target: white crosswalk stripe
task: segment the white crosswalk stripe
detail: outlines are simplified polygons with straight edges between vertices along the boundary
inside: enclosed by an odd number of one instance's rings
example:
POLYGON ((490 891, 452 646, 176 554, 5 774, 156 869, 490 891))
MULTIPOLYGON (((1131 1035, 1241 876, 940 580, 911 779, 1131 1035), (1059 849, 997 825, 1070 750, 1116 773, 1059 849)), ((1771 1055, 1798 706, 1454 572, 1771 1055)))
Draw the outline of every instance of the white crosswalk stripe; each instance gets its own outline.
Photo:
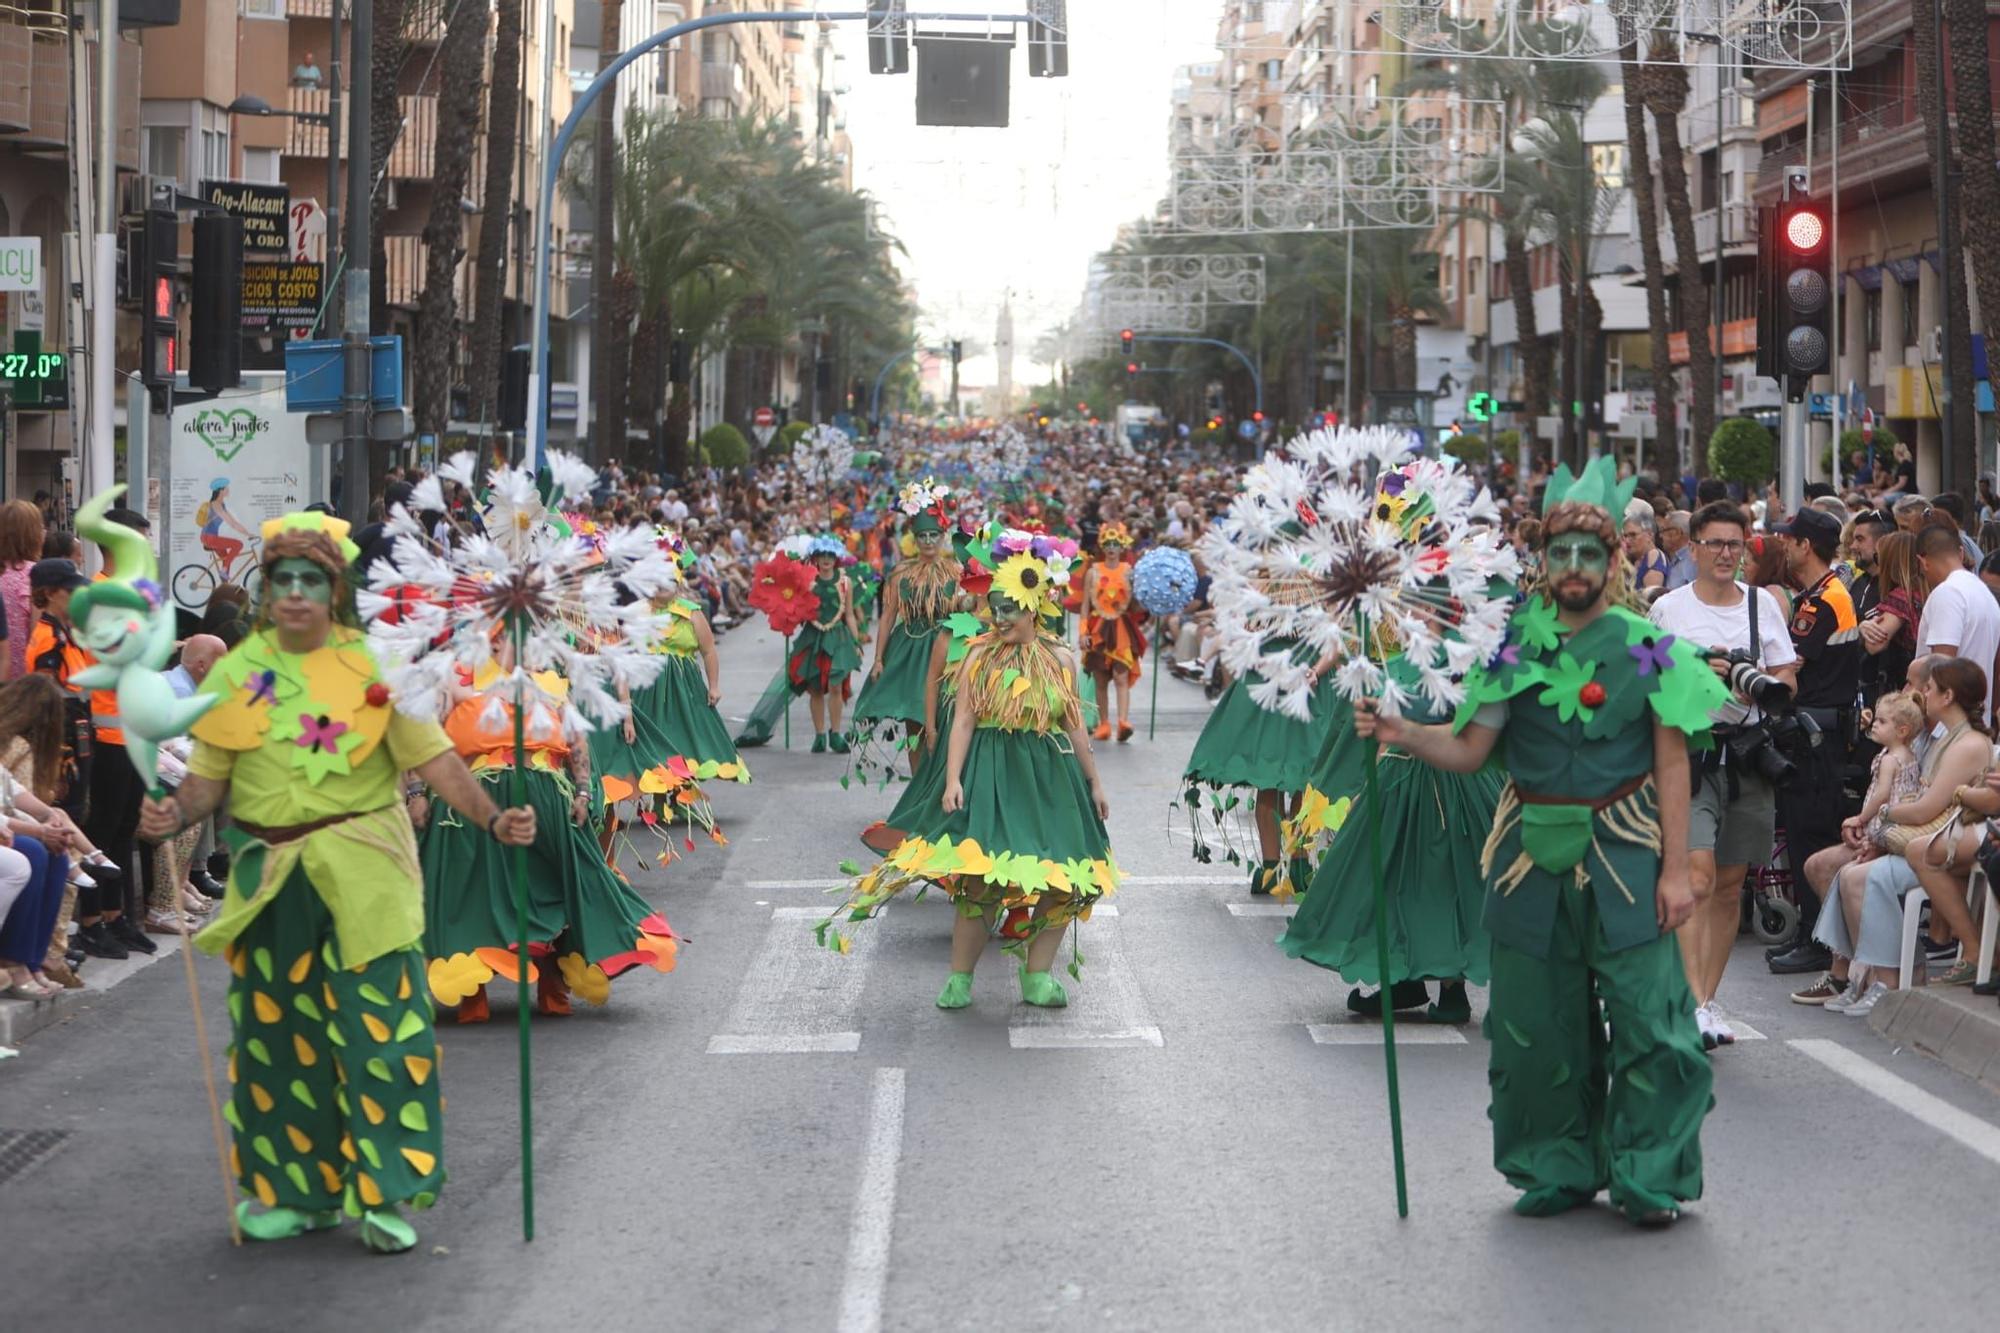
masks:
POLYGON ((742 981, 723 1032, 709 1039, 709 1054, 852 1053, 860 1046, 859 1008, 869 962, 877 948, 878 930, 854 931, 850 951, 845 957, 819 944, 811 925, 826 915, 825 907, 781 907, 774 909, 765 940, 742 981))

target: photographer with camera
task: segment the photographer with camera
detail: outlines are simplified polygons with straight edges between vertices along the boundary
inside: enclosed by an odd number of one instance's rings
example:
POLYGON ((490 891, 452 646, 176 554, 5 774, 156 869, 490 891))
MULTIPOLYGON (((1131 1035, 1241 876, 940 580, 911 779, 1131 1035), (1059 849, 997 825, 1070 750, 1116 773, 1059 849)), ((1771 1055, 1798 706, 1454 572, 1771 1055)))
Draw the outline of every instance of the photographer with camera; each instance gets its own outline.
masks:
POLYGON ((1841 524, 1831 515, 1810 506, 1770 529, 1785 554, 1788 572, 1800 590, 1788 629, 1798 660, 1793 726, 1780 739, 1780 749, 1795 770, 1777 784, 1777 814, 1786 839, 1788 863, 1801 916, 1792 948, 1769 957, 1770 970, 1781 975, 1827 969, 1832 957, 1812 936, 1820 903, 1805 874, 1806 858, 1841 841, 1840 824, 1848 810, 1842 783, 1847 752, 1855 734, 1860 673, 1864 657, 1855 600, 1831 564, 1839 549, 1841 524))
POLYGON ((1695 582, 1662 595, 1651 607, 1652 622, 1687 643, 1705 648, 1712 667, 1730 688, 1733 698, 1713 711, 1715 746, 1690 754, 1694 778, 1688 838, 1695 911, 1678 932, 1683 964, 1697 1006, 1696 1017, 1705 1049, 1734 1042, 1734 1034, 1713 1004, 1742 919, 1739 897, 1750 863, 1762 863, 1772 854, 1776 816, 1772 772, 1782 772, 1788 764, 1773 742, 1767 713, 1789 706, 1798 660, 1776 599, 1765 588, 1750 589, 1736 579, 1751 525, 1742 511, 1728 501, 1715 501, 1696 511, 1689 526, 1697 567, 1695 582))

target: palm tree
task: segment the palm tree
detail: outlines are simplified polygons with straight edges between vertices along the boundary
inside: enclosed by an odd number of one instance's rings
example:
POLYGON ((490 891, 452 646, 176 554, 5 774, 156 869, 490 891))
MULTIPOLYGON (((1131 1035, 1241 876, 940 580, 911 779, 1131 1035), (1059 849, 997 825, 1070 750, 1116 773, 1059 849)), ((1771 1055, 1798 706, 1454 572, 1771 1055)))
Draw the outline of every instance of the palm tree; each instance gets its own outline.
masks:
POLYGON ((1672 48, 1656 40, 1651 51, 1652 63, 1640 67, 1643 98, 1652 115, 1660 151, 1661 187, 1674 244, 1680 327, 1688 346, 1690 381, 1689 406, 1693 437, 1693 467, 1698 475, 1706 471, 1706 446, 1715 429, 1718 389, 1716 348, 1710 326, 1711 295, 1694 229, 1692 198, 1677 119, 1691 88, 1687 72, 1672 48))
POLYGON ((424 285, 418 303, 418 334, 412 356, 414 414, 417 430, 442 434, 449 418, 450 391, 461 344, 456 282, 464 250, 464 196, 479 123, 482 69, 489 12, 484 4, 463 0, 452 9, 439 55, 438 110, 431 200, 423 235, 427 248, 424 285))
POLYGON ((1619 17, 1618 28, 1628 155, 1626 174, 1633 196, 1634 213, 1637 219, 1647 298, 1649 339, 1656 415, 1652 469, 1663 484, 1679 476, 1675 403, 1668 332, 1668 306, 1660 232, 1641 82, 1635 26, 1630 17, 1619 17))
MULTIPOLYGON (((1996 237, 1990 220, 2000 217, 2000 169, 1996 169, 1996 152, 1989 67, 1988 16, 1981 0, 1942 0, 1950 23, 1948 47, 1958 149, 1957 233, 1970 257, 1982 311, 2000 311, 2000 237, 1996 237), (1966 226, 1965 219, 1983 219, 1987 225, 1966 226)), ((1954 484, 1967 487, 1976 473, 1974 434, 1960 425, 1973 417, 1969 382, 1954 382, 1953 403, 1954 484)), ((1955 289, 1964 287, 1962 265, 1949 279, 1954 283, 1951 326, 1952 366, 1970 369, 1970 326, 1963 294, 1955 289)), ((1914 26, 1925 29, 1930 21, 1919 14, 1914 26)))
POLYGON ((479 240, 475 269, 474 319, 468 402, 470 420, 484 422, 495 418, 505 345, 501 308, 507 265, 507 244, 512 220, 519 134, 524 0, 498 0, 486 125, 486 157, 479 240))

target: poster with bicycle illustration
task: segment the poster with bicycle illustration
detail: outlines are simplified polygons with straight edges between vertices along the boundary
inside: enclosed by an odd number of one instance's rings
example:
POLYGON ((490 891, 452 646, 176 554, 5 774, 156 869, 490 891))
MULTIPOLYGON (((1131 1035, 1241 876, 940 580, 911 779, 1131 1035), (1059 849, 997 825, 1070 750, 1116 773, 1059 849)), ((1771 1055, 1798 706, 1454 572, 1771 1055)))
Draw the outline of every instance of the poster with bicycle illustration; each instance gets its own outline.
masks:
POLYGON ((306 505, 310 459, 305 414, 287 412, 281 376, 266 389, 235 393, 176 409, 173 422, 165 568, 169 588, 177 604, 198 612, 221 583, 238 584, 256 596, 259 536, 263 522, 306 505))

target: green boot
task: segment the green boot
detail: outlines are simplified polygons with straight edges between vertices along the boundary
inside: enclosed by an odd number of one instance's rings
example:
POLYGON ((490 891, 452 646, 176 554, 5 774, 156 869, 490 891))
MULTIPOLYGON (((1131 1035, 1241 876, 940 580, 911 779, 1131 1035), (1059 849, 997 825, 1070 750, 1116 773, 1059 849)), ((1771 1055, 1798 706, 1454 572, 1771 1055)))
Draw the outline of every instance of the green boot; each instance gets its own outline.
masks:
POLYGON ((833 732, 830 737, 829 746, 832 752, 843 754, 849 753, 851 748, 847 735, 843 732, 833 732))
POLYGON ((827 739, 825 733, 816 733, 815 738, 810 748, 810 752, 815 754, 827 752, 827 739))
POLYGON ((259 1212, 252 1212, 250 1200, 237 1203, 236 1219, 243 1236, 256 1241, 272 1241, 292 1238, 310 1232, 338 1226, 341 1220, 339 1210, 304 1210, 287 1207, 272 1207, 259 1212))
POLYGON ((1426 1016, 1427 1021, 1435 1024, 1463 1025, 1472 1021, 1469 1000, 1464 981, 1441 982, 1437 1000, 1429 1005, 1426 1016))
POLYGON ((1271 894, 1279 878, 1277 860, 1264 860, 1252 871, 1250 891, 1253 896, 1263 896, 1271 894))
POLYGON ((954 972, 949 975, 948 981, 936 1001, 937 1007, 948 1010, 968 1007, 972 999, 973 974, 969 972, 954 972))
POLYGON ((364 1212, 362 1216, 361 1237, 367 1248, 374 1253, 387 1254, 401 1253, 413 1248, 417 1241, 417 1234, 412 1225, 391 1206, 364 1212))
POLYGON ((1067 1006, 1067 995, 1063 988, 1048 971, 1030 971, 1023 967, 1019 973, 1023 999, 1028 1004, 1045 1008, 1061 1008, 1067 1006))
POLYGON ((1292 858, 1289 864, 1290 885, 1293 895, 1302 895, 1309 889, 1314 876, 1314 867, 1310 859, 1305 857, 1292 858))
POLYGON ((1591 1202, 1593 1194, 1582 1190, 1555 1186, 1545 1186, 1526 1191, 1513 1205, 1513 1211, 1518 1215, 1526 1217, 1548 1217, 1555 1216, 1591 1202))

